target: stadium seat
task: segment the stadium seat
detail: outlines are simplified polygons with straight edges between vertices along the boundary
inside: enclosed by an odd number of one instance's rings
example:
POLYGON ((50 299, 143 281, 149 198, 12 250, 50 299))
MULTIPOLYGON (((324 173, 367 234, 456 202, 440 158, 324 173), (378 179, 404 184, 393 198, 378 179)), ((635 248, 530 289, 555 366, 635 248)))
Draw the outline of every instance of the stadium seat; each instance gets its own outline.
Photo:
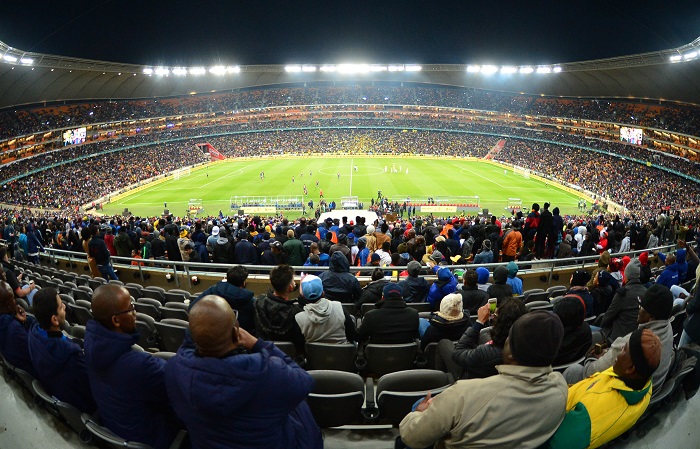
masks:
POLYGON ((310 370, 309 374, 314 380, 314 388, 307 398, 307 402, 318 425, 323 428, 343 426, 360 422, 362 418, 361 412, 365 397, 364 392, 365 383, 359 375, 342 371, 324 370, 310 370))
POLYGON ((430 392, 432 396, 439 394, 455 382, 450 374, 435 370, 413 369, 415 370, 400 371, 384 375, 377 381, 376 402, 379 412, 379 421, 388 423, 397 428, 403 418, 410 412, 414 403, 424 397, 430 392))
POLYGON ((32 384, 35 379, 33 377, 30 373, 17 367, 8 361, 3 354, 0 354, 3 364, 7 378, 16 380, 20 385, 30 392, 33 399, 37 396, 32 387, 32 384))
POLYGON ((585 361, 585 356, 583 356, 578 359, 569 363, 556 366, 553 366, 553 371, 556 371, 562 373, 569 367, 575 365, 581 364, 585 361))
POLYGON ((291 342, 281 341, 273 341, 274 345, 279 349, 289 356, 290 358, 294 359, 296 356, 296 349, 295 345, 291 342))
POLYGON ((159 351, 152 354, 155 357, 165 360, 169 360, 177 354, 175 352, 159 351))
POLYGON ((368 311, 376 309, 376 304, 374 303, 365 303, 361 305, 360 312, 363 317, 368 311))
POLYGON ((545 291, 534 291, 529 294, 525 293, 524 303, 527 304, 531 302, 540 301, 545 301, 549 302, 550 294, 545 291))
POLYGON ((79 438, 82 443, 88 444, 92 443, 93 438, 92 434, 85 426, 81 418, 81 412, 77 408, 70 404, 59 400, 53 396, 49 395, 39 381, 35 379, 32 383, 32 387, 36 395, 36 398, 43 400, 48 411, 65 423, 78 434, 79 438))
POLYGON ((478 342, 479 345, 488 343, 491 339, 491 333, 492 327, 490 326, 482 329, 481 329, 478 342))
POLYGON ((162 319, 161 321, 155 322, 155 326, 163 346, 163 349, 170 352, 176 352, 179 348, 184 340, 189 324, 187 321, 176 319, 162 319))
POLYGON ((567 290, 568 289, 564 286, 555 286, 551 287, 546 290, 549 295, 549 299, 550 298, 558 296, 563 296, 567 290))
POLYGON ((87 302, 88 301, 78 299, 75 303, 71 305, 71 309, 76 320, 76 323, 83 326, 86 326, 88 321, 93 318, 91 311, 91 303, 87 302))
POLYGON ((539 301, 532 301, 525 304, 526 309, 528 312, 536 310, 549 310, 549 311, 553 310, 553 308, 552 304, 548 301, 541 300, 539 301))
POLYGON ((125 283, 125 288, 129 291, 130 295, 136 299, 138 299, 142 297, 142 293, 141 292, 143 288, 141 285, 134 283, 125 283))
POLYGON ((159 308, 161 319, 173 318, 181 320, 188 321, 189 317, 187 310, 177 307, 163 306, 159 308))
POLYGON ((160 307, 162 306, 159 300, 149 298, 139 298, 135 303, 135 307, 137 312, 145 314, 151 316, 155 321, 159 321, 161 318, 160 307))
POLYGON ((105 279, 101 278, 93 278, 88 281, 88 286, 93 289, 93 291, 102 285, 106 284, 107 282, 105 279))
POLYGON ((373 376, 380 377, 386 374, 398 371, 409 370, 414 368, 414 363, 418 349, 417 343, 408 343, 404 344, 369 344, 365 346, 362 355, 358 356, 358 367, 360 371, 373 376))
POLYGON ((90 287, 86 286, 79 286, 77 289, 73 290, 73 298, 77 300, 84 300, 90 302, 91 302, 93 293, 93 291, 90 287))
POLYGON ((72 325, 69 330, 69 334, 73 337, 82 340, 84 340, 86 332, 86 327, 81 325, 72 325))
POLYGON ((424 302, 422 303, 406 303, 407 307, 413 308, 419 312, 428 312, 432 311, 432 306, 430 303, 424 302))
POLYGON ((166 301, 178 302, 179 303, 184 303, 184 300, 192 299, 190 293, 184 290, 175 289, 171 289, 164 292, 164 296, 166 301))
POLYGON ((141 293, 143 298, 149 298, 158 300, 162 304, 166 303, 165 302, 164 289, 159 288, 150 286, 142 289, 141 293))
POLYGON ((136 315, 136 327, 139 334, 139 339, 138 344, 145 348, 159 348, 160 344, 154 318, 146 314, 137 312, 136 315))
POLYGON ((341 303, 342 306, 345 312, 352 316, 357 316, 357 308, 355 304, 353 303, 341 303))
POLYGON ((308 370, 328 370, 352 372, 356 372, 357 370, 355 363, 357 356, 357 349, 355 345, 351 343, 340 344, 332 343, 306 343, 305 348, 306 363, 305 368, 308 370))
POLYGON ((16 304, 20 306, 27 312, 31 312, 32 308, 24 298, 16 297, 15 300, 16 304))
MULTIPOLYGON (((93 436, 97 440, 113 448, 140 449, 152 449, 151 446, 141 443, 129 441, 119 437, 105 427, 100 426, 98 414, 93 417, 87 414, 82 414, 81 419, 87 429, 93 436)), ((170 449, 177 449, 182 447, 183 443, 186 438, 187 434, 183 429, 178 434, 173 442, 170 446, 170 449)))
POLYGON ((68 307, 68 304, 75 304, 75 301, 73 297, 68 294, 63 293, 59 293, 59 296, 62 302, 63 301, 68 307))
POLYGON ((430 343, 424 348, 420 357, 422 359, 421 363, 417 363, 419 368, 428 369, 436 369, 437 345, 439 344, 436 342, 430 343))

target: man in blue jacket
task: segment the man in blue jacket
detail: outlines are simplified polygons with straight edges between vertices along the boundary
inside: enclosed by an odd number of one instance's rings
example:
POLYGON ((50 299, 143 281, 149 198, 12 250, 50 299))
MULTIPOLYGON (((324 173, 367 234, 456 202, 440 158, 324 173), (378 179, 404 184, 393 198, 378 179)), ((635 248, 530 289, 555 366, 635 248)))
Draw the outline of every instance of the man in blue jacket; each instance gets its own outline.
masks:
POLYGON ((212 295, 201 299, 192 307, 189 317, 191 337, 197 348, 182 345, 176 356, 167 364, 165 376, 168 394, 176 412, 187 426, 193 449, 258 448, 275 449, 298 448, 319 449, 323 447, 320 431, 304 400, 313 388, 313 378, 272 343, 256 339, 238 325, 234 313, 223 298, 212 295))
POLYGON ((16 367, 26 371, 35 376, 34 369, 31 363, 31 359, 27 348, 28 330, 35 321, 33 317, 27 315, 24 309, 16 304, 15 298, 10 286, 4 282, 0 282, 0 351, 8 362, 12 364, 16 367))
POLYGON ((95 319, 88 322, 84 344, 89 379, 93 396, 97 404, 102 424, 121 438, 150 445, 155 449, 168 448, 177 433, 179 426, 167 400, 164 376, 165 361, 147 353, 134 351, 131 347, 140 340, 136 330, 136 313, 128 292, 124 287, 114 284, 104 284, 94 291, 92 302, 92 312, 95 319))
POLYGON ((36 293, 33 310, 37 322, 31 327, 28 338, 28 346, 31 360, 38 378, 48 393, 60 400, 69 403, 83 412, 90 413, 94 412, 96 408, 90 389, 85 360, 85 356, 81 347, 67 338, 61 331, 61 326, 65 324, 66 307, 55 288, 45 288, 36 293))
POLYGON ((227 272, 226 281, 218 283, 206 290, 190 305, 190 309, 202 298, 209 295, 216 295, 225 299, 232 309, 237 311, 238 321, 241 327, 247 331, 255 334, 254 307, 253 309, 254 297, 254 293, 246 288, 246 281, 248 277, 248 270, 242 266, 238 265, 230 268, 227 272))
POLYGON ((663 258, 665 264, 665 268, 659 275, 656 280, 657 284, 663 285, 670 289, 672 286, 680 284, 679 273, 679 264, 676 263, 676 257, 673 253, 663 258))

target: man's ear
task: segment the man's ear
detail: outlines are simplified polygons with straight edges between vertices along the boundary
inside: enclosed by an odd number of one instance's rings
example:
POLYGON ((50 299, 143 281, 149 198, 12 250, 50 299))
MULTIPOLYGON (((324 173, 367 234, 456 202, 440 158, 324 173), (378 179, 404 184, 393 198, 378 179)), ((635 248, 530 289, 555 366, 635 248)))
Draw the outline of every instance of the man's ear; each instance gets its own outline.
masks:
POLYGON ((232 329, 232 341, 234 344, 238 344, 239 340, 239 328, 238 326, 234 326, 232 329))
POLYGON ((56 315, 52 315, 51 320, 52 327, 53 326, 59 326, 60 322, 59 324, 58 316, 56 315))

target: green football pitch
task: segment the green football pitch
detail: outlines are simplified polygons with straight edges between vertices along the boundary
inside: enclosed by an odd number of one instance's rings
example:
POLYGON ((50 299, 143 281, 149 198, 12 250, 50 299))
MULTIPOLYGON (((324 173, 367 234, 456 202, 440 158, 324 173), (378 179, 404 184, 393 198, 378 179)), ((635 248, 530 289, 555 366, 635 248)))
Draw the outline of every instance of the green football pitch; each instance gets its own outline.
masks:
MULTIPOLYGON (((339 206, 341 197, 356 196, 368 209, 371 198, 376 198, 378 189, 390 200, 402 202, 407 197, 414 202, 423 201, 430 197, 437 199, 449 199, 453 202, 471 202, 470 197, 479 196, 480 208, 488 208, 490 212, 499 215, 507 212, 508 198, 520 198, 526 211, 533 202, 550 202, 553 207, 559 207, 562 214, 576 214, 579 196, 551 184, 515 173, 511 170, 480 161, 445 158, 406 157, 309 157, 264 158, 243 160, 231 159, 196 169, 176 179, 171 179, 119 197, 104 207, 104 214, 117 214, 128 208, 131 213, 144 216, 155 216, 163 213, 164 205, 175 215, 185 215, 191 199, 201 200, 204 215, 231 214, 231 198, 238 196, 277 197, 295 197, 303 200, 306 205, 311 198, 317 206, 321 189, 327 202, 334 200, 339 206), (308 191, 308 196, 304 196, 304 184, 308 191), (260 175, 263 170, 265 178, 261 180, 260 175)), ((288 211, 284 214, 291 217, 301 216, 301 211, 288 211)))

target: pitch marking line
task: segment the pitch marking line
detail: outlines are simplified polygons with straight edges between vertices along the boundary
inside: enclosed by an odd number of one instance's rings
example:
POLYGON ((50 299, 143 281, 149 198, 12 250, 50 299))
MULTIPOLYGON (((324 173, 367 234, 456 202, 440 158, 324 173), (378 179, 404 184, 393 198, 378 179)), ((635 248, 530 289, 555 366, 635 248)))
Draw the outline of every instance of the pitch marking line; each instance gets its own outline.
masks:
POLYGON ((509 188, 509 187, 499 184, 501 183, 496 182, 489 178, 478 173, 461 166, 459 164, 453 163, 452 165, 458 168, 462 171, 465 171, 473 175, 477 176, 490 182, 502 188, 509 188))

